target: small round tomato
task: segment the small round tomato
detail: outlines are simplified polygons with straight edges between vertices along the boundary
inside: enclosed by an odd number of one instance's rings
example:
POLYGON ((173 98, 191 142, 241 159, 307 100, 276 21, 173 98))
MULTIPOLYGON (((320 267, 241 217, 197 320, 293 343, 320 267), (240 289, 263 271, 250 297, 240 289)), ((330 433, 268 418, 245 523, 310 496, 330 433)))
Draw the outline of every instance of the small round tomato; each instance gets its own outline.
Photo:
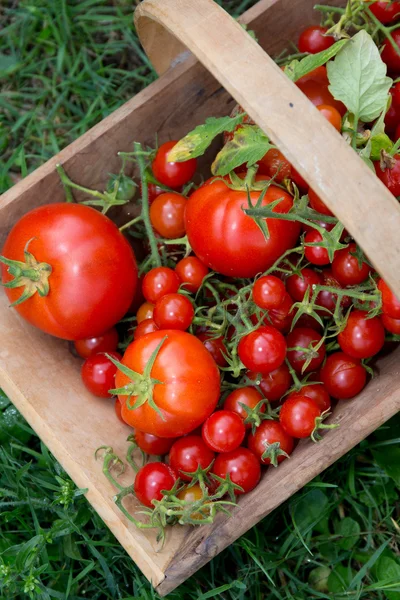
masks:
POLYGON ((300 53, 307 53, 316 54, 331 47, 335 41, 333 36, 326 36, 328 29, 321 26, 313 25, 305 29, 301 34, 299 38, 298 46, 300 53))
POLYGON ((216 452, 229 452, 239 447, 245 436, 245 427, 242 419, 237 413, 227 410, 219 410, 210 415, 204 423, 202 427, 202 436, 204 441, 210 449, 216 452))
POLYGON ((292 367, 299 373, 305 373, 315 371, 322 363, 325 357, 326 352, 325 345, 322 341, 322 337, 316 330, 309 328, 296 328, 290 333, 289 333, 286 340, 288 348, 287 357, 292 367))
POLYGON ((225 356, 227 352, 223 339, 223 337, 212 337, 212 333, 203 332, 197 335, 198 338, 209 352, 219 367, 226 367, 228 363, 227 362, 225 356))
POLYGON ((155 304, 163 295, 174 293, 178 291, 180 284, 180 280, 175 271, 167 267, 157 267, 150 270, 144 277, 142 287, 144 296, 149 303, 155 304))
POLYGON ((190 256, 185 258, 184 258, 177 263, 175 270, 183 285, 182 287, 192 293, 196 293, 200 288, 204 279, 208 275, 209 269, 195 256, 190 256))
POLYGON ((150 508, 154 507, 153 500, 160 501, 163 496, 162 491, 168 491, 172 489, 178 478, 176 472, 170 466, 160 462, 153 462, 147 464, 140 469, 136 475, 134 483, 134 491, 139 501, 144 505, 150 508))
MULTIPOLYGON (((162 194, 165 193, 165 190, 159 186, 153 183, 148 183, 148 200, 149 204, 152 204, 157 197, 162 194)), ((141 185, 139 185, 140 192, 141 194, 141 185)))
POLYGON ((371 4, 369 7, 371 11, 380 22, 384 24, 389 24, 395 21, 400 18, 400 2, 396 1, 391 2, 385 1, 379 1, 371 4))
POLYGON ((275 467, 292 453, 294 446, 294 439, 287 433, 279 422, 269 420, 261 423, 254 434, 250 434, 248 440, 248 448, 257 456, 261 463, 266 465, 273 464, 275 467))
POLYGON ((357 285, 364 282, 367 278, 371 270, 369 266, 366 262, 362 262, 360 266, 356 254, 357 247, 355 243, 351 243, 348 247, 336 252, 332 264, 332 273, 342 287, 357 285))
POLYGON ((381 316, 381 320, 383 325, 387 331, 395 335, 400 335, 400 319, 396 319, 391 317, 384 313, 381 316))
POLYGON ((379 161, 374 162, 375 170, 378 177, 385 185, 393 195, 397 197, 400 196, 400 154, 396 154, 393 158, 394 161, 392 166, 387 167, 383 170, 379 161))
POLYGON ((178 329, 183 331, 188 329, 194 318, 194 309, 190 300, 184 295, 176 293, 171 293, 163 296, 156 302, 153 315, 154 321, 159 329, 178 329))
POLYGON ((321 410, 313 400, 301 393, 291 395, 283 404, 279 416, 280 422, 285 432, 294 438, 306 438, 312 435, 317 423, 316 419, 321 416, 321 410))
POLYGON ((308 192, 309 201, 311 208, 312 208, 316 211, 322 214, 329 216, 333 216, 333 214, 330 210, 315 192, 310 188, 309 187, 308 192))
POLYGON ((314 230, 307 232, 304 239, 305 251, 305 256, 308 261, 313 264, 319 266, 323 266, 331 263, 330 261, 327 249, 325 247, 317 245, 313 246, 307 244, 317 244, 318 242, 322 242, 323 239, 321 233, 315 229, 314 230))
POLYGON ((118 332, 114 326, 103 334, 98 336, 75 341, 74 344, 76 351, 81 358, 87 358, 97 353, 112 352, 117 349, 118 341, 118 332))
POLYGON ((144 452, 149 455, 153 455, 162 456, 168 453, 175 441, 174 438, 162 438, 158 436, 151 434, 139 431, 135 431, 134 436, 135 441, 138 447, 144 452))
POLYGON ((286 343, 282 334, 275 328, 271 326, 265 325, 241 338, 238 347, 238 356, 245 367, 249 370, 259 372, 263 374, 268 373, 276 369, 284 362, 286 354, 286 343))
POLYGON ((302 192, 306 192, 308 185, 307 183, 297 170, 292 166, 291 169, 291 178, 294 183, 299 189, 302 192))
POLYGON ((322 104, 317 106, 317 110, 327 119, 329 123, 331 123, 336 130, 340 132, 342 127, 342 119, 341 115, 338 110, 334 107, 326 104, 322 104))
MULTIPOLYGON (((337 301, 337 294, 327 290, 321 290, 317 297, 317 305, 324 308, 333 313, 336 307, 337 301)), ((327 287, 331 287, 335 288, 342 289, 341 285, 333 275, 331 269, 327 269, 322 272, 322 285, 327 287)), ((341 300, 341 307, 346 308, 350 306, 351 302, 350 297, 344 296, 341 300)), ((321 311, 322 316, 326 316, 328 314, 324 311, 321 311)))
POLYGON ((400 107, 400 82, 396 82, 389 91, 392 97, 392 104, 395 108, 399 109, 400 107))
POLYGON ((365 369, 359 359, 353 358, 342 352, 336 352, 328 357, 320 372, 320 378, 330 396, 340 400, 350 399, 359 393, 365 387, 367 374, 365 369))
POLYGON ((268 310, 268 316, 273 326, 280 331, 287 332, 290 328, 294 317, 294 313, 292 311, 293 304, 293 300, 287 292, 281 305, 277 308, 268 310))
POLYGON ((306 396, 315 402, 321 411, 322 412, 328 410, 331 406, 331 402, 330 397, 326 389, 323 384, 317 383, 311 383, 302 387, 299 393, 302 395, 306 396))
POLYGON ((274 148, 269 150, 259 162, 259 173, 271 177, 278 183, 282 183, 285 179, 289 179, 291 176, 291 165, 281 152, 278 149, 274 148))
MULTIPOLYGON (((248 416, 248 413, 245 408, 254 409, 263 399, 262 394, 252 387, 247 386, 245 387, 239 388, 230 393, 226 398, 223 406, 224 410, 233 412, 237 414, 245 421, 248 416)), ((261 414, 265 412, 265 404, 260 409, 261 414)), ((246 429, 251 429, 251 423, 245 424, 246 429)))
POLYGON ((246 448, 240 447, 235 450, 218 455, 211 471, 220 478, 224 479, 228 476, 233 483, 241 487, 243 491, 239 490, 235 490, 235 494, 238 495, 249 492, 257 486, 261 476, 261 469, 259 461, 253 452, 246 448))
POLYGON ((311 81, 325 85, 329 85, 329 81, 327 73, 327 70, 326 66, 319 66, 302 77, 298 79, 296 83, 301 85, 311 81))
POLYGON ((397 299, 395 295, 384 281, 383 279, 380 279, 378 283, 378 288, 382 295, 382 309, 385 314, 394 319, 400 319, 400 300, 397 299))
POLYGON ((292 383, 292 378, 288 367, 286 363, 282 363, 282 365, 273 371, 265 375, 253 372, 249 372, 246 374, 249 379, 259 386, 267 400, 270 402, 275 402, 280 400, 286 393, 289 389, 292 383))
MULTIPOLYGON (((195 484, 190 487, 185 488, 178 493, 177 496, 179 499, 187 503, 193 503, 198 501, 203 498, 203 492, 199 484, 195 484)), ((199 514, 190 515, 194 518, 201 518, 200 512, 199 514)))
POLYGON ((391 31, 392 37, 397 47, 395 49, 389 39, 386 39, 384 43, 383 50, 381 53, 381 58, 386 64, 388 68, 388 72, 393 75, 396 75, 400 73, 400 54, 398 53, 400 50, 400 28, 391 31))
POLYGON ((136 319, 138 324, 139 324, 144 321, 150 319, 152 319, 154 310, 154 304, 148 303, 150 302, 144 302, 139 308, 136 315, 136 319))
POLYGON ((169 239, 174 239, 182 237, 185 233, 185 229, 184 214, 187 201, 185 197, 179 194, 166 192, 158 196, 150 206, 150 220, 153 227, 156 232, 163 237, 169 239))
POLYGON ((385 339, 385 330, 379 317, 368 318, 368 314, 364 311, 360 310, 353 310, 349 316, 345 327, 338 335, 338 341, 341 348, 346 354, 355 358, 363 359, 371 357, 378 353, 382 349, 385 339))
POLYGON ((152 165, 152 170, 156 179, 162 184, 173 189, 178 189, 190 181, 195 173, 197 165, 196 159, 189 159, 188 161, 180 162, 168 162, 168 154, 177 143, 177 141, 170 141, 161 145, 158 150, 152 165))
MULTIPOLYGON (((112 362, 105 354, 95 354, 86 359, 82 367, 81 374, 84 385, 90 392, 96 396, 104 398, 111 398, 113 395, 109 393, 109 390, 115 387, 115 376, 117 371, 117 367, 112 362)), ((118 361, 122 358, 120 354, 116 352, 109 352, 109 355, 118 361)))
POLYGON ((286 291, 285 286, 281 279, 272 275, 267 275, 256 280, 253 286, 252 294, 253 300, 257 306, 265 310, 277 308, 282 304, 285 297, 286 291))
POLYGON ((193 435, 189 435, 174 442, 169 453, 169 464, 179 473, 179 477, 184 481, 189 481, 193 478, 183 473, 194 473, 198 468, 207 469, 211 464, 214 459, 214 453, 204 441, 201 436, 193 435))
POLYGON ((300 274, 294 274, 289 277, 286 282, 286 285, 288 292, 295 302, 302 302, 308 288, 310 292, 310 297, 312 294, 312 286, 321 284, 321 276, 315 271, 309 268, 303 268, 300 272, 300 274))
POLYGON ((151 318, 143 320, 138 324, 134 331, 134 336, 133 336, 135 340, 149 333, 151 333, 158 330, 159 328, 156 324, 154 320, 151 318))
POLYGON ((326 105, 333 106, 339 113, 342 117, 346 112, 346 107, 342 102, 335 100, 329 89, 328 84, 313 80, 309 80, 304 83, 296 82, 296 84, 299 88, 314 105, 315 106, 326 105))

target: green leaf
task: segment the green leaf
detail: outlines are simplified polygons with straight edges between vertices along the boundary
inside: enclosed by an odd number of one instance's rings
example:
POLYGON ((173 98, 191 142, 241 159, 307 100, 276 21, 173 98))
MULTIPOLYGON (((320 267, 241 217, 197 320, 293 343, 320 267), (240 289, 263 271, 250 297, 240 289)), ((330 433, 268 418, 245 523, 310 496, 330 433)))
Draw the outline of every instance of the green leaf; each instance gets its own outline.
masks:
MULTIPOLYGON (((387 585, 391 583, 396 583, 398 588, 400 584, 400 566, 394 559, 384 555, 381 555, 375 566, 375 575, 378 582, 383 582, 387 585)), ((383 589, 384 594, 388 600, 400 600, 400 591, 393 591, 383 589)))
POLYGON ((309 585, 316 591, 325 593, 329 591, 328 584, 328 578, 331 573, 331 569, 325 566, 321 566, 315 568, 309 573, 308 580, 309 585))
POLYGON ((287 76, 294 82, 306 75, 318 67, 326 64, 330 60, 335 57, 340 50, 348 43, 348 40, 340 40, 327 49, 321 52, 307 56, 301 60, 293 60, 290 64, 286 66, 284 71, 287 76))
POLYGON ((329 592, 332 594, 341 594, 348 591, 348 588, 355 574, 355 573, 349 566, 345 566, 341 564, 338 564, 328 577, 328 581, 327 583, 329 592))
POLYGON ((392 478, 397 486, 400 487, 400 447, 396 446, 387 446, 381 450, 373 450, 373 456, 378 465, 385 471, 388 476, 392 478))
POLYGON ((381 157, 381 151, 384 150, 389 153, 393 147, 393 143, 389 137, 384 133, 380 133, 373 136, 371 139, 370 159, 373 161, 378 161, 381 157))
POLYGON ((338 546, 344 550, 350 550, 357 542, 360 536, 360 527, 357 521, 349 517, 346 517, 338 523, 335 533, 343 537, 340 539, 338 541, 338 546))
POLYGON ((63 545, 63 549, 66 556, 72 559, 78 560, 82 560, 82 556, 80 552, 79 548, 76 542, 70 533, 62 538, 63 545))
POLYGON ((9 406, 10 402, 9 398, 6 395, 3 391, 3 390, 0 389, 0 411, 8 406, 9 406))
POLYGON ((8 76, 12 73, 16 71, 22 64, 16 56, 10 55, 6 55, 0 52, 0 78, 8 76))
POLYGON ((328 498, 324 492, 317 488, 316 488, 303 495, 295 505, 293 510, 292 517, 300 532, 304 533, 314 527, 324 516, 329 503, 328 498))
POLYGON ((172 162, 181 162, 203 155, 214 139, 217 136, 225 132, 230 132, 234 131, 236 127, 242 123, 245 117, 245 112, 233 117, 227 116, 218 118, 212 117, 206 119, 205 123, 197 127, 178 142, 168 154, 168 160, 172 162))
POLYGON ((393 82, 386 74, 387 67, 382 60, 378 49, 371 36, 363 30, 353 37, 350 41, 337 55, 334 61, 330 62, 327 67, 330 84, 329 89, 336 100, 342 101, 350 112, 354 114, 356 118, 364 122, 369 122, 379 117, 387 104, 389 90, 393 82))
POLYGON ((233 139, 226 144, 217 155, 211 169, 214 175, 224 176, 237 167, 246 164, 247 168, 253 165, 263 157, 272 146, 268 138, 259 127, 251 125, 242 125, 234 134, 233 139))

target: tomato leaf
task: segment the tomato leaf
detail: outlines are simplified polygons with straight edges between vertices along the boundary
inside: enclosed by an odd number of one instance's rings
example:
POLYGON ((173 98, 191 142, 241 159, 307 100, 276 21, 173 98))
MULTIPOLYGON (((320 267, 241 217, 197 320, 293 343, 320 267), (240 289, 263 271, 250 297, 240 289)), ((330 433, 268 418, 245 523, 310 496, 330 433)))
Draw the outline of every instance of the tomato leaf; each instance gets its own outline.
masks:
POLYGON ((365 122, 369 122, 379 117, 386 106, 389 90, 393 82, 386 74, 387 69, 385 64, 382 60, 378 49, 371 36, 363 30, 355 35, 337 55, 334 61, 330 62, 327 67, 330 84, 329 89, 335 99, 343 102, 349 111, 355 115, 356 119, 365 122))
POLYGON ((242 113, 234 117, 227 116, 218 118, 212 117, 206 119, 205 123, 196 127, 193 131, 190 132, 176 144, 168 154, 168 160, 172 162, 182 162, 203 155, 204 153, 216 137, 224 132, 230 132, 234 131, 236 127, 242 123, 246 113, 242 113))
POLYGON ((400 447, 394 446, 388 446, 380 450, 374 450, 373 455, 374 459, 377 463, 385 472, 388 476, 392 478, 397 486, 400 487, 400 447))
POLYGON ((316 54, 312 54, 305 57, 301 60, 294 60, 288 65, 284 69, 285 74, 294 82, 306 75, 318 67, 326 64, 330 60, 335 57, 340 50, 348 43, 348 40, 340 40, 331 46, 331 47, 316 54))
POLYGON ((233 139, 226 144, 217 155, 211 169, 213 174, 222 176, 226 175, 237 167, 246 164, 247 168, 253 165, 263 157, 272 147, 268 137, 262 131, 258 126, 250 125, 242 125, 234 134, 233 139))
POLYGON ((360 527, 357 521, 349 517, 346 517, 338 523, 335 533, 343 538, 338 540, 338 546, 344 550, 350 550, 357 542, 360 536, 360 527))

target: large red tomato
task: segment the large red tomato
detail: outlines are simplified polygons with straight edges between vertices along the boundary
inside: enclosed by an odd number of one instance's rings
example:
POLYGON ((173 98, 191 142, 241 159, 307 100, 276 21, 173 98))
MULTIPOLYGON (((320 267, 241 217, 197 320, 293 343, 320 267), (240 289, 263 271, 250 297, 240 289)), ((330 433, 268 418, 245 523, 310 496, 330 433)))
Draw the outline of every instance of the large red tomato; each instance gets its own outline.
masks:
POLYGON ((220 391, 220 381, 219 372, 215 362, 200 340, 188 333, 177 330, 160 330, 143 336, 129 345, 122 360, 122 364, 141 376, 157 347, 161 344, 153 365, 147 377, 134 377, 135 381, 120 370, 116 373, 115 384, 117 389, 125 387, 127 393, 119 395, 122 405, 122 416, 126 423, 141 431, 162 437, 177 437, 187 434, 200 426, 216 407, 220 391), (132 408, 134 403, 144 403, 136 408, 132 408))
MULTIPOLYGON (((235 277, 252 277, 268 268, 287 250, 294 245, 299 234, 299 223, 273 219, 267 219, 270 237, 267 241, 254 220, 243 212, 243 208, 248 208, 247 191, 231 190, 223 180, 210 179, 191 195, 186 205, 186 230, 191 247, 200 260, 216 272, 235 277)), ((287 213, 292 206, 292 199, 288 193, 272 184, 265 195, 261 206, 265 206, 279 199, 283 199, 273 211, 279 213, 287 213)), ((249 192, 254 205, 261 194, 258 190, 249 192)))
MULTIPOLYGON (((24 215, 11 230, 3 248, 2 255, 5 259, 31 263, 25 266, 21 264, 21 287, 6 287, 6 292, 11 303, 17 302, 30 287, 34 293, 15 307, 21 316, 33 325, 50 334, 67 340, 80 340, 102 334, 118 322, 128 310, 132 302, 137 282, 137 268, 134 254, 129 244, 117 227, 110 219, 94 209, 84 205, 65 203, 59 203, 39 207, 24 215)), ((18 274, 13 266, 2 264, 3 285, 12 282, 18 274)))

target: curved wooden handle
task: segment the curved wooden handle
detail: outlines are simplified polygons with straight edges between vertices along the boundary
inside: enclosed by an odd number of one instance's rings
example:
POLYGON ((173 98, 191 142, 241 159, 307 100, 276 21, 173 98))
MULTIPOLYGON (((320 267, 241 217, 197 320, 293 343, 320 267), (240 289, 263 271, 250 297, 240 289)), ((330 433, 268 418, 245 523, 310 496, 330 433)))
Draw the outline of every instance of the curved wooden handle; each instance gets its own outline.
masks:
POLYGON ((181 59, 186 47, 195 55, 266 133, 322 199, 335 213, 358 242, 378 270, 400 298, 400 205, 394 197, 303 94, 240 25, 212 0, 144 0, 136 9, 135 22, 143 47, 157 70, 161 73, 181 59))

